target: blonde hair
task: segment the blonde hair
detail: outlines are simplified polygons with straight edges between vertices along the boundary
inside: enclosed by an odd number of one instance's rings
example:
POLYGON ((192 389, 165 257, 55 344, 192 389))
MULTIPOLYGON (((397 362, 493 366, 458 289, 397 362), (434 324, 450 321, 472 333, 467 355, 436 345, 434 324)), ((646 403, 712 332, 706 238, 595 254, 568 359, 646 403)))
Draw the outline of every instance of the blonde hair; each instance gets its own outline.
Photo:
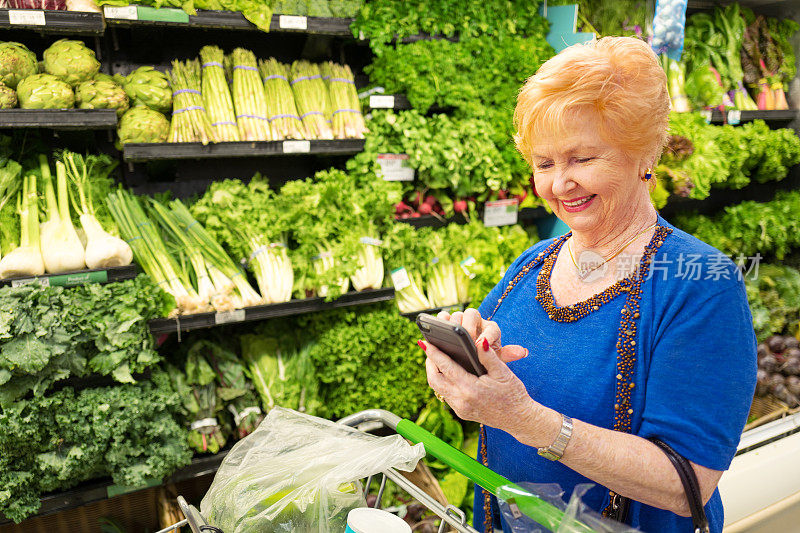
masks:
POLYGON ((644 158, 648 164, 656 162, 666 144, 670 102, 667 87, 667 78, 654 53, 646 43, 638 39, 627 37, 605 37, 589 43, 571 46, 547 61, 526 82, 519 93, 514 114, 514 123, 517 130, 514 139, 517 148, 532 167, 531 152, 537 138, 550 133, 562 133, 568 128, 568 121, 581 111, 588 111, 595 115, 599 134, 609 143, 635 157, 644 158))

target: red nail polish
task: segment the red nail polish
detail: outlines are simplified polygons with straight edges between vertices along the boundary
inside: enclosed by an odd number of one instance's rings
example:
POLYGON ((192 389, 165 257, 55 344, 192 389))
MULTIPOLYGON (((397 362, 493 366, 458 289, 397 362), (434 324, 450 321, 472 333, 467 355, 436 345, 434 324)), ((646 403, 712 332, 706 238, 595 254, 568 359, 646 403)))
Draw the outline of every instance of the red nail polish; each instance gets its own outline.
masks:
POLYGON ((425 343, 421 340, 418 340, 417 343, 422 350, 425 351, 426 349, 425 343))
POLYGON ((488 339, 484 338, 483 341, 483 347, 484 351, 488 351, 489 349, 489 343, 488 339))

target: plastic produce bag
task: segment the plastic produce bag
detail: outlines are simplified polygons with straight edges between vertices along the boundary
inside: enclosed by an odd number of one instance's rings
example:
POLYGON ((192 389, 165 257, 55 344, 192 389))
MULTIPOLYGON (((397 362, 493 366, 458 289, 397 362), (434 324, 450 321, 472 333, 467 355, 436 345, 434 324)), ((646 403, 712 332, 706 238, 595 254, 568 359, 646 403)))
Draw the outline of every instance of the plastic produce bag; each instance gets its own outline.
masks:
POLYGON ((411 472, 426 452, 421 444, 411 446, 400 436, 378 437, 364 433, 349 427, 280 407, 274 407, 255 432, 238 442, 225 458, 201 504, 201 512, 210 525, 218 527, 225 533, 318 532, 344 532, 348 510, 366 505, 359 480, 392 467, 411 472))
POLYGON ((564 518, 561 524, 550 529, 528 517, 522 514, 507 501, 503 499, 504 495, 508 499, 509 493, 501 494, 498 490, 498 500, 500 509, 504 519, 511 529, 511 533, 584 533, 588 531, 593 531, 599 533, 635 533, 639 530, 613 520, 603 517, 598 513, 590 509, 582 502, 581 498, 594 484, 577 484, 567 505, 562 499, 564 492, 558 484, 536 484, 523 482, 517 485, 537 497, 553 505, 564 512, 564 518))

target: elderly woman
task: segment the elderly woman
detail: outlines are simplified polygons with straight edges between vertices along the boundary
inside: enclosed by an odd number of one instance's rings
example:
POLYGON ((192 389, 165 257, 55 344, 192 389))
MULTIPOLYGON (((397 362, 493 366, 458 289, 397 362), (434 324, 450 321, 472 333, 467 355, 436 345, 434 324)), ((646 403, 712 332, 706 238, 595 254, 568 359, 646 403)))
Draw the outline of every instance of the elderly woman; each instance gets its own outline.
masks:
MULTIPOLYGON (((756 344, 742 277, 736 265, 718 251, 667 223, 655 210, 649 198, 649 179, 667 138, 669 103, 665 76, 649 46, 637 39, 608 37, 586 45, 573 46, 546 62, 521 90, 515 112, 516 145, 532 168, 537 193, 572 230, 561 237, 539 242, 520 256, 478 309, 439 317, 463 324, 476 341, 479 357, 489 374, 479 377, 467 373, 443 352, 423 341, 429 385, 461 418, 482 423, 479 461, 515 482, 558 483, 569 497, 576 483, 595 483, 583 501, 597 512, 610 513, 621 496, 631 500, 626 523, 648 532, 692 531, 690 509, 678 475, 666 454, 648 439, 657 436, 690 462, 697 476, 711 531, 722 531, 723 511, 717 483, 733 458, 752 398, 756 379, 756 344)), ((501 525, 495 500, 483 491, 476 489, 475 525, 482 532, 501 525)))

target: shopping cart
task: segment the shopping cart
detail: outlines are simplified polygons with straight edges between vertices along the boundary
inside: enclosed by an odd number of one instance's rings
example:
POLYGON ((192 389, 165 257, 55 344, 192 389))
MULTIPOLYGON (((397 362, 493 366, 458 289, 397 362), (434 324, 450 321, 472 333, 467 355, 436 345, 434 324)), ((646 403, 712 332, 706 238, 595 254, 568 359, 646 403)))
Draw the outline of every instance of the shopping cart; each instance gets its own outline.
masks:
MULTIPOLYGON (((554 531, 565 519, 564 512, 508 480, 410 421, 385 410, 370 409, 342 418, 339 423, 365 431, 372 431, 385 427, 395 431, 415 444, 420 443, 424 445, 426 453, 436 458, 465 476, 481 487, 502 498, 508 505, 515 516, 526 516, 554 531)), ((463 511, 452 505, 443 505, 407 479, 395 469, 389 468, 381 474, 375 506, 380 508, 382 496, 388 479, 442 519, 438 533, 443 532, 447 526, 460 533, 478 533, 467 522, 463 511)), ((167 533, 188 525, 193 533, 229 533, 207 524, 206 520, 194 506, 188 504, 182 496, 178 496, 177 501, 185 519, 156 533, 167 533)), ((573 532, 592 533, 592 529, 582 523, 566 518, 573 532)), ((364 496, 368 494, 374 476, 370 476, 364 483, 364 496)))

